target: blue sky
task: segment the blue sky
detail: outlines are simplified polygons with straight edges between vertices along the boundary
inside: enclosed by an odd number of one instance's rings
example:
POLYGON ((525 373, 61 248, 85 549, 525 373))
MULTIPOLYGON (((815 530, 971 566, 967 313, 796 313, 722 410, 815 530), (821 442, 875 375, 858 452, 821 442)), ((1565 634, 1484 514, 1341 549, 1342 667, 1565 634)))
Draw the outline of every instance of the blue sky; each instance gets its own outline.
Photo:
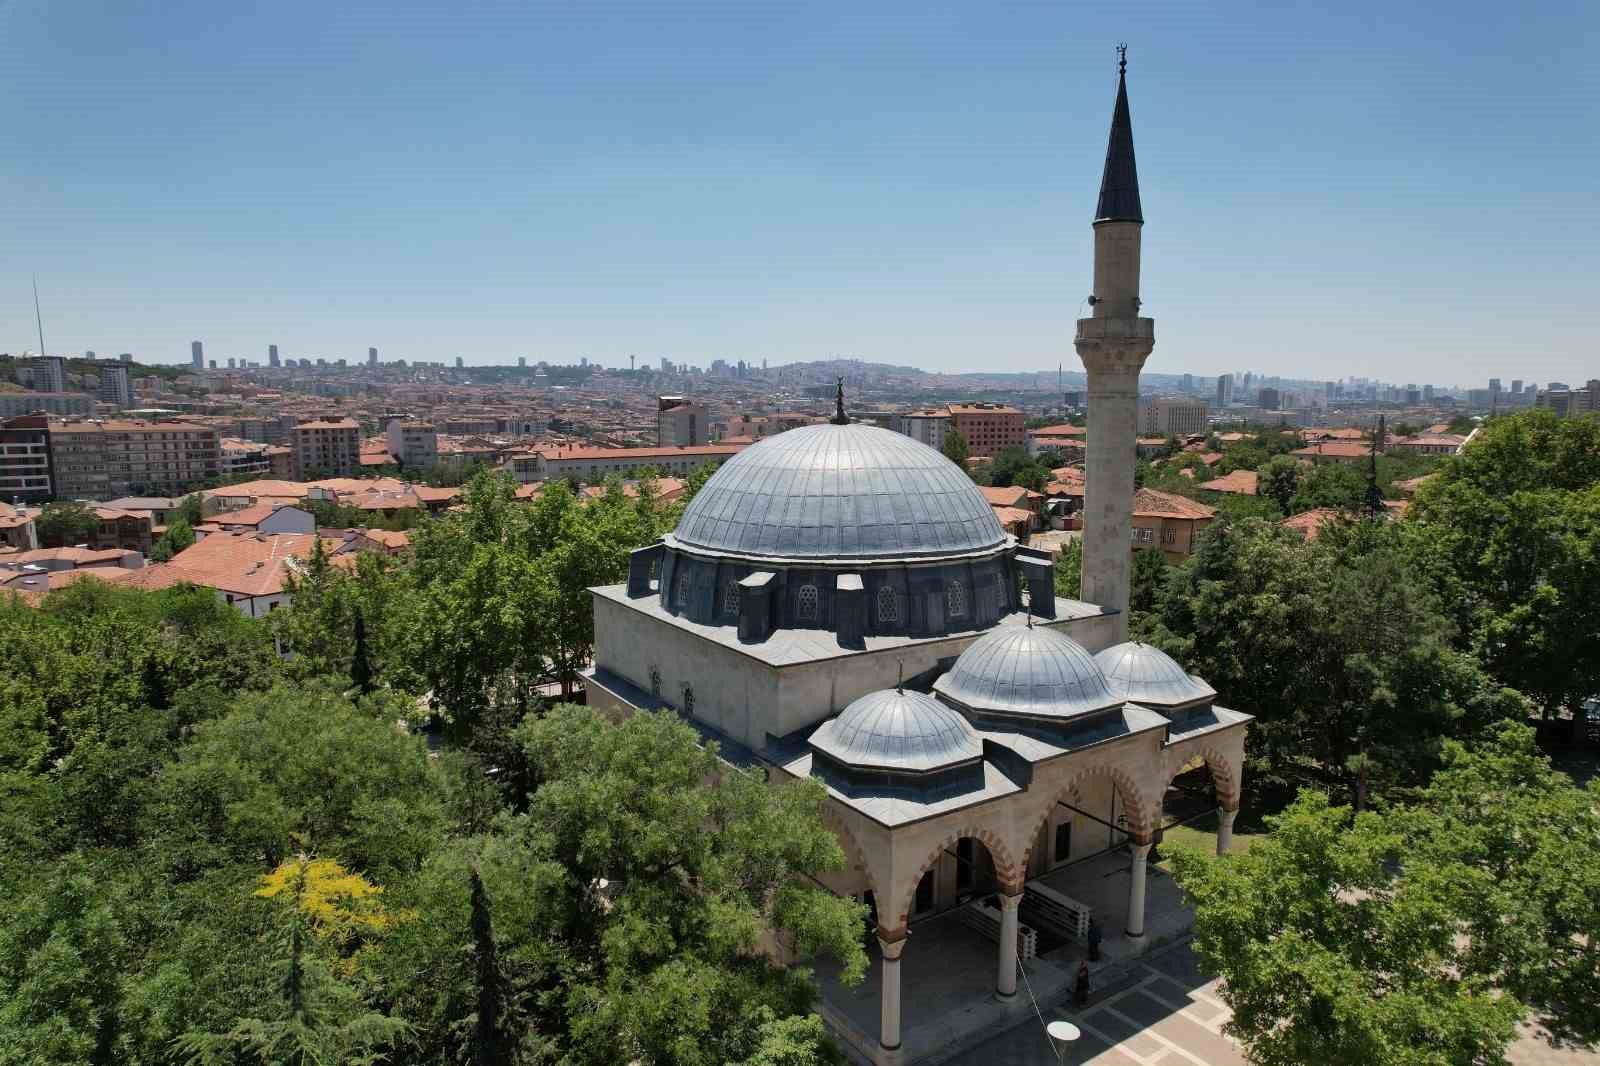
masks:
POLYGON ((35 347, 29 273, 38 272, 49 348, 181 362, 197 336, 213 357, 262 357, 269 341, 289 355, 453 359, 481 362, 644 358, 789 360, 844 355, 944 370, 1074 368, 1071 335, 1090 281, 1090 225, 1114 91, 1114 43, 1130 43, 1130 92, 1146 219, 1144 297, 1159 337, 1149 370, 1208 374, 1227 369, 1442 383, 1600 377, 1600 4, 1564 3, 977 4, 477 3, 417 5, 0 0, 0 351, 35 347))

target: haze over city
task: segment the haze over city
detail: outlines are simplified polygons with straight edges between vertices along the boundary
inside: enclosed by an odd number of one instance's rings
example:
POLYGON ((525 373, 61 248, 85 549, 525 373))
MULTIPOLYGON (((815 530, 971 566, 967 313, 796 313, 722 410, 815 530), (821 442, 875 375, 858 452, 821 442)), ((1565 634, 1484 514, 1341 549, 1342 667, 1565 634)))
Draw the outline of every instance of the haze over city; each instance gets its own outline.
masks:
POLYGON ((1360 376, 1479 385, 1490 376, 1585 380, 1594 352, 1597 207, 1597 10, 1591 5, 1459 5, 1429 14, 1381 5, 1259 5, 1222 12, 1173 3, 1118 10, 1029 4, 994 12, 970 7, 818 5, 787 11, 733 5, 480 5, 467 11, 289 4, 249 11, 182 2, 127 9, 78 3, 0 3, 0 119, 11 146, 0 166, 7 268, 0 283, 0 351, 37 348, 29 274, 39 274, 48 352, 131 351, 141 363, 185 363, 196 336, 215 354, 260 359, 269 341, 295 356, 360 359, 373 344, 388 358, 624 365, 629 354, 703 365, 717 359, 783 362, 845 356, 940 371, 1075 369, 1070 330, 1088 290, 1081 272, 1115 76, 1111 44, 1128 40, 1146 218, 1144 298, 1163 325, 1148 372, 1209 374, 1246 367, 1303 379, 1360 376))

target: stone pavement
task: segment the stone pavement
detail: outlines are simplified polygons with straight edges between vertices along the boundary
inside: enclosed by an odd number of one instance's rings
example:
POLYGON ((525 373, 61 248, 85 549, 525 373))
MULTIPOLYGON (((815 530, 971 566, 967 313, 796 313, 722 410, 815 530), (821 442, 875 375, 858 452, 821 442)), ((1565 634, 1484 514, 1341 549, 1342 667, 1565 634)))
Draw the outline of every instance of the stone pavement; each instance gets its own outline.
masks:
MULTIPOLYGON (((1043 1009, 1045 1022, 1063 1018, 1080 1027, 1083 1037, 1065 1049, 1059 1061, 1062 1066, 1245 1066, 1245 1059, 1237 1044, 1221 1032, 1230 1014, 1217 993, 1218 981, 1201 975, 1188 941, 1141 959, 1103 999, 1093 999, 1084 1011, 1068 1006, 1043 1009)), ((1058 1062, 1036 1016, 947 1060, 944 1066, 1055 1066, 1058 1062)), ((1593 1066, 1600 1063, 1600 1052, 1551 1047, 1536 1029, 1529 1027, 1507 1052, 1513 1066, 1593 1066)))

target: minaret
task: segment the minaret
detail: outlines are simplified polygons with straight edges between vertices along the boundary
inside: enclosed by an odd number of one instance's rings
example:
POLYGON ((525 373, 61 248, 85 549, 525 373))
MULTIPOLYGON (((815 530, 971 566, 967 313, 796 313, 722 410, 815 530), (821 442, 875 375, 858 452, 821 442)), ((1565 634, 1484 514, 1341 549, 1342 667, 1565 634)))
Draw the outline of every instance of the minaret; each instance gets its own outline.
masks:
POLYGON ((1094 288, 1089 300, 1093 317, 1078 320, 1075 348, 1085 367, 1089 405, 1086 466, 1081 599, 1118 611, 1115 633, 1119 642, 1127 636, 1131 561, 1131 512, 1135 482, 1138 375, 1154 344, 1153 319, 1139 316, 1140 239, 1143 225, 1125 80, 1126 46, 1119 46, 1119 81, 1098 204, 1094 223, 1094 288))

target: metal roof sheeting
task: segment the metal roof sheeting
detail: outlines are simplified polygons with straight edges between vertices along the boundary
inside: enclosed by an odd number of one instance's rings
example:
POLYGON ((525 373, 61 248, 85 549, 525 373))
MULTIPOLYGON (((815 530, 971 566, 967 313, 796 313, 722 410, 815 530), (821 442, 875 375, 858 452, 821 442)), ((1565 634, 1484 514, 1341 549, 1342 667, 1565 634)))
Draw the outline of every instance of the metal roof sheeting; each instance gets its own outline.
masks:
POLYGON ((1135 642, 1127 642, 1104 649, 1094 657, 1113 692, 1121 698, 1140 704, 1168 707, 1215 699, 1216 691, 1203 681, 1186 673, 1175 660, 1151 645, 1135 642))
POLYGON ((1000 626, 977 639, 959 656, 948 672, 935 681, 935 690, 975 710, 1010 712, 1038 717, 1066 718, 1105 709, 1124 702, 1113 693, 1094 657, 1081 645, 1065 635, 1044 627, 1000 626))
POLYGON ((927 695, 913 691, 886 690, 869 693, 850 703, 838 717, 825 722, 810 736, 810 746, 840 762, 851 767, 921 772, 943 768, 982 757, 982 743, 973 728, 958 712, 927 695))
POLYGON ((790 559, 885 559, 950 555, 1005 547, 1008 538, 986 500, 966 474, 937 451, 904 435, 872 426, 823 424, 795 429, 765 439, 728 461, 707 481, 685 511, 672 536, 686 548, 790 559))

